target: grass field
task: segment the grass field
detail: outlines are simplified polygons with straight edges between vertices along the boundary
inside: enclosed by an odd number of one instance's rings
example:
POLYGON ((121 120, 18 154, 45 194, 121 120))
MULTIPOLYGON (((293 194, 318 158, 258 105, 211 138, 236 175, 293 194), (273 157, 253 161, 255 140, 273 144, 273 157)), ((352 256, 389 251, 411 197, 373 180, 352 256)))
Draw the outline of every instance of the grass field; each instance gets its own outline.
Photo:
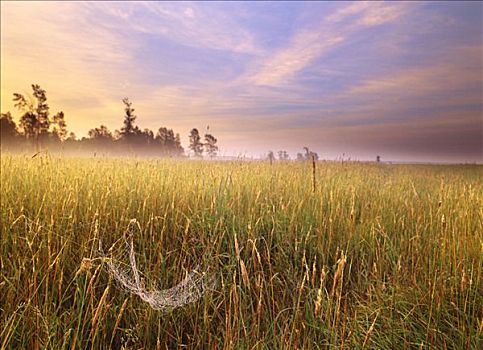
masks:
POLYGON ((316 191, 312 189, 312 163, 222 162, 177 160, 95 159, 75 159, 15 157, 3 154, 1 160, 0 348, 34 349, 164 348, 318 349, 479 349, 483 334, 483 255, 482 166, 403 165, 317 162, 316 191), (212 272, 217 282, 215 289, 196 302, 168 312, 155 311, 138 297, 125 292, 112 280, 98 251, 99 237, 107 248, 124 235, 132 218, 140 224, 132 231, 138 266, 152 287, 169 288, 177 283, 200 262, 212 272))

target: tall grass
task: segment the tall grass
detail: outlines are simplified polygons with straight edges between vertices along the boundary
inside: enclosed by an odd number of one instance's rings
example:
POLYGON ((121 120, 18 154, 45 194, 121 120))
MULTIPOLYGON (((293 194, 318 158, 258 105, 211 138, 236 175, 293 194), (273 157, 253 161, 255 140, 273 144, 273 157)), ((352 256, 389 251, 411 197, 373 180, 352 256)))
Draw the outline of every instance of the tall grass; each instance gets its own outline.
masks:
POLYGON ((12 157, 1 155, 0 347, 37 349, 160 348, 305 348, 478 349, 481 345, 483 322, 482 264, 483 256, 482 166, 429 166, 318 162, 316 170, 317 186, 313 192, 312 163, 219 162, 119 159, 73 159, 12 157), (153 310, 136 296, 130 296, 109 279, 98 253, 98 238, 107 246, 122 237, 132 218, 140 223, 133 237, 138 265, 155 288, 169 288, 183 279, 200 261, 217 273, 217 288, 201 300, 168 313, 153 310))

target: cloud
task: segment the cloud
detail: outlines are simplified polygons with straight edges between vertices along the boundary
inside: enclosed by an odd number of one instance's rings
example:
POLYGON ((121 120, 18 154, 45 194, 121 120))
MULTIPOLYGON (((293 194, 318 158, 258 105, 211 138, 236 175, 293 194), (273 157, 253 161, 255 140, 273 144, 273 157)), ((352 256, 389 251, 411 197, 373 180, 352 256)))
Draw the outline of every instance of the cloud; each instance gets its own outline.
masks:
POLYGON ((348 100, 367 101, 364 103, 375 107, 381 104, 388 106, 388 100, 392 108, 400 107, 419 106, 419 107, 430 106, 435 107, 439 105, 447 106, 466 104, 481 104, 481 97, 483 82, 483 77, 480 73, 482 68, 482 60, 481 47, 475 46, 462 46, 449 49, 444 57, 438 57, 438 62, 397 69, 377 77, 372 77, 357 82, 342 92, 335 94, 334 98, 339 101, 348 100))
POLYGON ((184 15, 189 18, 194 18, 195 16, 193 9, 191 7, 187 7, 184 11, 184 15))
MULTIPOLYGON (((120 16, 124 24, 133 30, 159 36, 182 45, 229 51, 247 54, 258 54, 262 48, 256 46, 252 34, 224 12, 214 3, 201 4, 191 3, 188 7, 179 3, 155 2, 116 4, 117 7, 129 8, 129 16, 120 16)), ((95 8, 115 16, 116 14, 111 3, 97 3, 95 8)))
POLYGON ((327 19, 328 22, 334 23, 341 22, 348 19, 356 19, 351 22, 357 25, 371 26, 375 26, 383 24, 387 22, 391 22, 405 14, 411 8, 415 6, 411 4, 361 1, 359 2, 355 2, 348 6, 342 7, 330 15, 327 19))
POLYGON ((292 40, 288 48, 280 51, 262 64, 261 68, 252 78, 254 83, 260 85, 277 85, 285 79, 290 77, 304 68, 315 59, 331 49, 344 40, 343 36, 326 37, 328 36, 316 32, 307 31, 297 34, 292 40))
POLYGON ((308 25, 307 28, 298 31, 290 38, 286 46, 280 49, 273 54, 268 56, 250 73, 249 80, 258 85, 282 85, 316 60, 330 52, 346 41, 363 27, 371 27, 394 21, 408 12, 411 7, 406 5, 357 2, 340 8, 325 18, 319 19, 320 23, 308 25), (343 21, 351 16, 357 16, 357 21, 347 23, 343 21))
POLYGON ((370 8, 371 4, 367 1, 358 1, 346 6, 340 8, 335 11, 327 17, 327 21, 335 23, 344 20, 348 17, 356 15, 363 13, 370 8))

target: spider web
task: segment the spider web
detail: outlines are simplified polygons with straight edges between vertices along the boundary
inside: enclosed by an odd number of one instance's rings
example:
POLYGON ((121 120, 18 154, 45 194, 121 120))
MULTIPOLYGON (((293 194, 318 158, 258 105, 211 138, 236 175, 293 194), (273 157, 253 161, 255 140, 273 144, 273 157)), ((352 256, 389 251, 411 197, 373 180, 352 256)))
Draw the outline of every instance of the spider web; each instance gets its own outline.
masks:
POLYGON ((127 255, 127 263, 121 260, 117 260, 113 258, 113 248, 115 244, 109 249, 109 257, 103 252, 101 239, 99 242, 99 250, 105 258, 108 272, 122 289, 132 294, 139 296, 142 300, 150 305, 152 309, 163 311, 170 311, 188 304, 195 302, 200 299, 210 291, 214 290, 215 286, 215 280, 213 275, 207 272, 199 272, 199 265, 187 275, 181 282, 169 289, 157 290, 156 289, 148 290, 145 286, 143 274, 138 270, 135 255, 133 240, 133 234, 130 233, 124 236, 125 250, 124 255, 127 255))

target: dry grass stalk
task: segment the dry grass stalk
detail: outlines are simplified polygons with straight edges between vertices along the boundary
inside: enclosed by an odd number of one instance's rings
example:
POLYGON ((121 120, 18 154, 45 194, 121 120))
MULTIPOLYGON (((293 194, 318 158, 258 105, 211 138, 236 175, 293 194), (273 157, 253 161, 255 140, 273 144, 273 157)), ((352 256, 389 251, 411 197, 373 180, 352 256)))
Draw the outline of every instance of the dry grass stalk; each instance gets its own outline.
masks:
POLYGON ((331 292, 331 296, 334 296, 335 292, 340 280, 342 279, 343 275, 344 268, 346 263, 346 256, 342 250, 341 255, 342 256, 338 259, 337 264, 337 269, 334 275, 334 277, 331 292))
POLYGON ((313 189, 314 194, 316 190, 316 162, 315 155, 312 155, 312 171, 313 189))
POLYGON ((317 293, 317 297, 315 303, 315 307, 314 314, 319 316, 321 309, 322 296, 325 289, 325 282, 327 274, 327 270, 324 266, 321 270, 320 277, 320 284, 317 293))
POLYGON ((379 315, 380 314, 376 314, 376 315, 366 334, 362 347, 364 349, 365 349, 372 333, 374 329, 376 321, 379 315))
POLYGON ((127 305, 127 303, 129 299, 129 297, 125 299, 120 309, 118 316, 117 316, 115 325, 113 329, 110 343, 112 348, 112 346, 116 332, 118 328, 122 318, 122 316, 127 305))
POLYGON ((103 293, 96 309, 93 315, 91 323, 91 337, 93 336, 95 329, 96 331, 97 322, 99 318, 101 312, 106 301, 110 286, 108 285, 105 289, 103 293))
POLYGON ((250 283, 246 267, 244 262, 241 258, 239 262, 240 264, 240 266, 242 277, 243 282, 245 286, 249 289, 250 289, 250 283))

